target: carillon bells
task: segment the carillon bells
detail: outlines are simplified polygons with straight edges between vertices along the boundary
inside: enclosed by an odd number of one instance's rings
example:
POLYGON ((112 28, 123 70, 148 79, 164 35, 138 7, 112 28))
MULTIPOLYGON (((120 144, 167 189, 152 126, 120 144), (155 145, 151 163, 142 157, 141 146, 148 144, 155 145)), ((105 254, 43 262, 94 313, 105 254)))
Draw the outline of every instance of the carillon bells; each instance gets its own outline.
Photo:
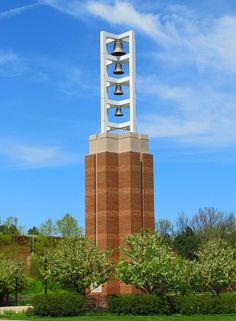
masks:
POLYGON ((122 56, 126 54, 126 52, 124 51, 122 42, 120 40, 116 40, 114 44, 113 50, 111 54, 114 56, 122 56))
POLYGON ((120 63, 116 63, 115 68, 113 72, 113 74, 118 74, 116 75, 124 74, 124 72, 122 68, 122 64, 120 63))
POLYGON ((124 95, 124 93, 123 93, 121 85, 118 84, 118 86, 117 84, 115 90, 114 95, 124 95))
POLYGON ((117 107, 116 109, 115 116, 119 117, 122 116, 123 116, 122 108, 121 107, 117 107))

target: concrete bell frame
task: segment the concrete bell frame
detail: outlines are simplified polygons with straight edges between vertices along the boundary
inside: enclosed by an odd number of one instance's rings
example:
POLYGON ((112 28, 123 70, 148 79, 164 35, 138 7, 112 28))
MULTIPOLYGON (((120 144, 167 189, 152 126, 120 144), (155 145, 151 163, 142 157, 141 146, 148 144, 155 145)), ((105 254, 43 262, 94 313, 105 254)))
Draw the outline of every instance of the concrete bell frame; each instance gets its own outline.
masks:
POLYGON ((135 80, 136 76, 135 63, 135 36, 134 31, 130 31, 117 35, 103 31, 100 34, 100 46, 101 68, 101 132, 104 133, 111 131, 120 129, 125 130, 132 132, 136 132, 136 97, 135 80), (122 123, 110 122, 108 113, 109 109, 118 107, 127 108, 129 109, 129 121, 123 122, 122 123), (109 99, 108 94, 108 88, 118 84, 129 87, 129 99, 117 100, 109 99), (115 41, 120 40, 125 43, 129 43, 129 52, 122 56, 117 57, 109 54, 107 49, 107 45, 115 41), (129 75, 121 78, 117 78, 109 77, 108 72, 108 68, 111 64, 115 64, 118 62, 124 64, 128 64, 129 68, 129 75))

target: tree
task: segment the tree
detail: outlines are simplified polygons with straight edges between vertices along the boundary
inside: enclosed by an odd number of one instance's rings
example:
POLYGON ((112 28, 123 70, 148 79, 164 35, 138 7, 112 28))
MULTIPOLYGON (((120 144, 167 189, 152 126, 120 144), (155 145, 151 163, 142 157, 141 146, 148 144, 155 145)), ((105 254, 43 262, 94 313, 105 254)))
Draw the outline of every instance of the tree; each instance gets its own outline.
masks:
POLYGON ((0 254, 0 305, 6 296, 6 299, 10 294, 16 290, 20 290, 24 288, 25 284, 25 278, 23 272, 22 266, 18 264, 14 261, 0 254))
POLYGON ((78 226, 77 220, 72 216, 68 213, 61 219, 57 220, 56 225, 56 231, 63 236, 67 237, 72 236, 77 236, 82 234, 82 228, 78 226))
POLYGON ((39 231, 39 235, 40 234, 46 237, 51 236, 55 234, 55 226, 52 220, 51 219, 47 219, 45 223, 41 224, 39 231))
POLYGON ((197 211, 199 212, 195 214, 191 220, 191 226, 195 233, 198 234, 202 241, 206 242, 210 240, 216 239, 220 239, 229 240, 231 236, 236 230, 236 221, 235 217, 233 213, 227 214, 219 211, 213 208, 204 208, 197 211))
POLYGON ((47 269, 42 265, 41 272, 45 279, 49 279, 49 278, 58 283, 63 287, 71 287, 78 293, 84 295, 90 292, 94 288, 96 288, 108 280, 112 273, 113 269, 113 264, 109 261, 110 251, 103 251, 96 247, 93 242, 81 236, 74 238, 63 238, 54 249, 50 249, 46 255, 47 269))
POLYGON ((30 235, 35 236, 39 235, 40 232, 38 228, 34 226, 28 230, 27 234, 30 235))
POLYGON ((172 244, 173 249, 180 255, 187 259, 192 260, 196 257, 195 253, 197 250, 200 244, 200 239, 191 228, 191 227, 188 226, 185 231, 183 231, 175 236, 175 237, 172 244))
POLYGON ((180 290, 186 286, 186 279, 187 271, 184 259, 175 255, 170 248, 161 238, 159 234, 151 234, 147 232, 142 232, 144 233, 135 234, 124 238, 126 244, 123 249, 123 256, 118 265, 118 278, 127 284, 131 284, 142 291, 146 293, 161 295, 165 294, 171 290, 180 290))
POLYGON ((159 219, 156 223, 156 232, 160 234, 162 238, 169 242, 173 233, 173 226, 171 222, 169 220, 165 219, 159 219))
POLYGON ((234 252, 232 248, 224 241, 218 240, 212 240, 203 245, 201 249, 196 253, 197 259, 190 262, 190 281, 194 290, 201 291, 210 291, 214 296, 215 294, 218 296, 220 292, 231 284, 236 271, 236 263, 234 257, 234 252))
POLYGON ((176 231, 177 233, 181 233, 186 230, 189 225, 189 219, 187 215, 186 216, 184 212, 180 212, 176 222, 176 231))
POLYGON ((0 221, 0 234, 11 235, 21 235, 23 232, 23 227, 19 225, 17 217, 10 216, 8 217, 7 217, 5 221, 0 221))
POLYGON ((40 268, 39 257, 37 253, 33 253, 32 257, 31 255, 30 266, 30 275, 35 278, 39 278, 40 276, 40 268))

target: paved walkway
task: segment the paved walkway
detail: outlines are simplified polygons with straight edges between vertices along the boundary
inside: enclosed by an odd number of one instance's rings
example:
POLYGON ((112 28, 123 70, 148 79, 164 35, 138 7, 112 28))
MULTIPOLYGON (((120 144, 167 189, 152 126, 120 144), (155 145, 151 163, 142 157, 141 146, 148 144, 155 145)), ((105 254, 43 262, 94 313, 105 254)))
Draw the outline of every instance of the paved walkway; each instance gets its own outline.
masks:
POLYGON ((17 313, 25 312, 28 308, 32 308, 32 306, 30 305, 26 306, 14 306, 0 307, 0 314, 3 314, 5 312, 11 312, 9 311, 17 313))

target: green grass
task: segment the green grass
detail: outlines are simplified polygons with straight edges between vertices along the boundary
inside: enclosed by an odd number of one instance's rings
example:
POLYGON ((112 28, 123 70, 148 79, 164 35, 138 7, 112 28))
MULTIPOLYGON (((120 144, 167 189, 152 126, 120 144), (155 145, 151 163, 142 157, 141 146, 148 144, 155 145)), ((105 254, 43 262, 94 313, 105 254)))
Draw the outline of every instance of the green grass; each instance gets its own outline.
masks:
MULTIPOLYGON (((119 315, 119 316, 106 313, 102 314, 80 316, 76 317, 57 317, 59 318, 51 317, 27 316, 24 314, 18 314, 6 315, 5 318, 6 320, 6 317, 11 320, 22 320, 43 321, 236 321, 236 314, 231 314, 225 315, 227 314, 217 315, 201 315, 185 316, 181 315, 165 316, 139 316, 119 315)), ((3 318, 3 316, 0 317, 3 318)))

